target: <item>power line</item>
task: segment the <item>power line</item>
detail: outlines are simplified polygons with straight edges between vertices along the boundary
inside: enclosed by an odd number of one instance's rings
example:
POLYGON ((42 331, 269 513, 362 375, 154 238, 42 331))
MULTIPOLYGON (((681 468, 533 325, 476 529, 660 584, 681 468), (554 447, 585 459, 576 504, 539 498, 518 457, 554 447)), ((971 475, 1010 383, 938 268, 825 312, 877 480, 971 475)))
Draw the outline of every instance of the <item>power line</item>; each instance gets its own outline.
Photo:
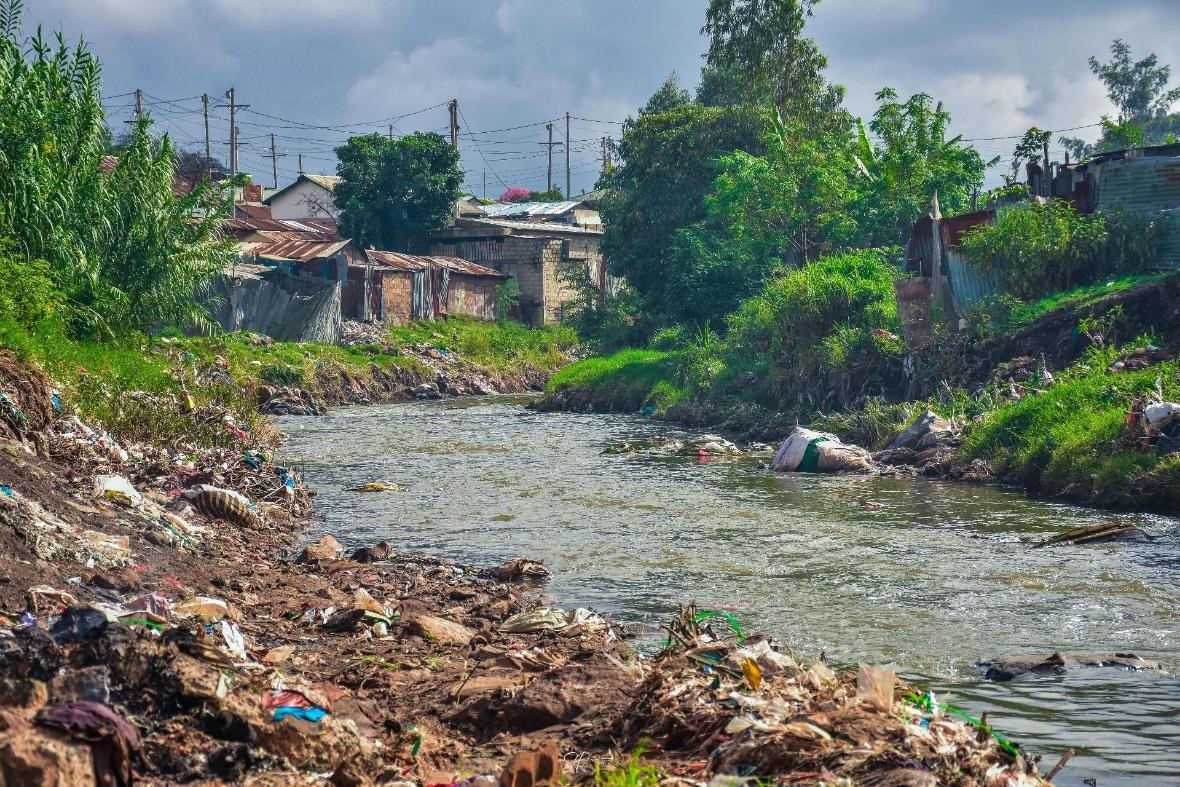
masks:
MULTIPOLYGON (((511 188, 500 176, 491 165, 476 142, 472 141, 472 145, 480 156, 487 168, 499 182, 503 185, 505 189, 511 188)), ((459 115, 464 125, 470 128, 470 125, 462 112, 461 108, 458 108, 459 115)))

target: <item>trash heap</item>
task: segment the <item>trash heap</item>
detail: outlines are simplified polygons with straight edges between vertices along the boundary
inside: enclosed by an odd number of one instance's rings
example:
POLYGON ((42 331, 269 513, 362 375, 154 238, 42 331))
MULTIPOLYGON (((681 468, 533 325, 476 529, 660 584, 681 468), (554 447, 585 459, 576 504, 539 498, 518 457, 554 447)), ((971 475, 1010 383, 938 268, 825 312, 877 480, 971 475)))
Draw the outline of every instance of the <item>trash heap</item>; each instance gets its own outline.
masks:
POLYGON ((1046 784, 1020 749, 977 720, 973 726, 930 694, 922 695, 885 668, 863 665, 857 670, 833 670, 820 660, 805 667, 768 637, 743 637, 738 622, 725 612, 701 612, 687 605, 668 629, 668 644, 652 666, 633 704, 627 709, 614 731, 626 745, 635 746, 646 740, 657 758, 683 764, 671 772, 700 781, 718 775, 774 780, 776 784, 971 785, 1006 787, 1046 784))

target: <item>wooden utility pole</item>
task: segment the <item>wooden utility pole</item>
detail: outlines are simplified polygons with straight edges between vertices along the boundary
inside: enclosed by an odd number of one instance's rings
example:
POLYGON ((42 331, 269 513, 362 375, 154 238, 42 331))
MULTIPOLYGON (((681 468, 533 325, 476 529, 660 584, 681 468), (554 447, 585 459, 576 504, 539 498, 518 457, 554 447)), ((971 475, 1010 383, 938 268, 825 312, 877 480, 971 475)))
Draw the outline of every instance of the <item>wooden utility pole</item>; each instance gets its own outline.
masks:
POLYGON ((482 194, 484 199, 488 198, 487 197, 487 174, 486 169, 483 173, 483 183, 482 194))
POLYGON ((142 99, 143 101, 143 90, 137 88, 135 91, 135 115, 136 121, 142 120, 143 116, 142 99))
POLYGON ((570 156, 570 114, 567 110, 565 117, 566 124, 565 135, 565 158, 566 180, 566 195, 567 201, 571 196, 571 179, 570 156))
POLYGON ((392 141, 393 139, 393 125, 389 123, 388 130, 388 139, 392 141))
POLYGON ((304 172, 302 162, 302 155, 301 152, 298 156, 298 174, 303 176, 304 172))
POLYGON ((239 131, 236 125, 236 110, 248 108, 250 105, 236 103, 236 93, 235 88, 231 87, 226 92, 225 96, 228 100, 228 104, 220 106, 229 108, 230 130, 230 161, 231 177, 236 175, 238 171, 238 137, 239 131))
POLYGON ((601 139, 602 157, 602 173, 607 174, 612 166, 611 156, 609 144, 609 137, 604 137, 601 139))
POLYGON ((212 168, 211 143, 209 117, 209 97, 207 93, 202 95, 204 123, 205 138, 206 168, 209 180, 212 180, 212 168))
POLYGON ((449 107, 450 123, 449 123, 451 143, 454 149, 458 150, 459 131, 458 116, 458 99, 452 99, 448 106, 449 107))
POLYGON ((274 188, 278 190, 277 163, 277 159, 279 156, 276 151, 275 134, 271 132, 270 137, 271 141, 270 148, 270 152, 269 156, 264 156, 272 159, 272 169, 274 184, 274 188))

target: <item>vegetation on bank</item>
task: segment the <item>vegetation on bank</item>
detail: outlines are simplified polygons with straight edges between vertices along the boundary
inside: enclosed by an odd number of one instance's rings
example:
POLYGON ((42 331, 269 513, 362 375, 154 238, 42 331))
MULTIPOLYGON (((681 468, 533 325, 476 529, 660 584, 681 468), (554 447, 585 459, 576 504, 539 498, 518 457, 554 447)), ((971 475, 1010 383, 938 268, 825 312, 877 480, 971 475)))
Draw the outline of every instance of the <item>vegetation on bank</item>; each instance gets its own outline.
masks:
POLYGON ((512 322, 484 322, 460 317, 391 329, 381 343, 346 347, 316 343, 268 342, 251 333, 225 333, 202 337, 126 335, 113 339, 72 338, 57 320, 41 320, 27 325, 0 311, 0 347, 11 349, 20 360, 38 364, 59 386, 62 405, 123 438, 170 444, 189 443, 231 446, 235 441, 220 415, 227 413, 239 424, 252 431, 263 424, 254 390, 260 384, 301 386, 319 398, 332 394, 324 389, 324 380, 350 379, 371 382, 373 369, 389 372, 401 369, 432 377, 412 347, 429 346, 494 373, 513 375, 539 370, 549 372, 565 362, 574 344, 572 332, 564 329, 530 329, 512 322), (192 398, 193 413, 181 407, 186 394, 192 398))

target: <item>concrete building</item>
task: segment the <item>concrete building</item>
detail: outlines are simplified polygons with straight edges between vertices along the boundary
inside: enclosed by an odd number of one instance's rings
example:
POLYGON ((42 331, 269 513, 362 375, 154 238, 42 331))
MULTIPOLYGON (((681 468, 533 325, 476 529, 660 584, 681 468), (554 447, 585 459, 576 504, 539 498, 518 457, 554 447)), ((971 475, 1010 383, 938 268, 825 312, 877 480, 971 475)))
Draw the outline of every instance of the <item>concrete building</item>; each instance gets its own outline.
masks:
POLYGON ((567 305, 577 296, 572 281, 583 276, 600 288, 608 287, 606 268, 599 248, 602 232, 557 222, 526 222, 503 219, 459 217, 454 226, 431 233, 430 254, 458 258, 485 266, 515 279, 521 291, 518 318, 531 325, 557 324, 563 320, 567 305))
POLYGON ((270 207, 272 218, 279 219, 326 218, 337 219, 339 214, 333 195, 336 185, 341 182, 341 178, 333 175, 322 175, 302 174, 291 184, 271 194, 262 202, 270 207))

